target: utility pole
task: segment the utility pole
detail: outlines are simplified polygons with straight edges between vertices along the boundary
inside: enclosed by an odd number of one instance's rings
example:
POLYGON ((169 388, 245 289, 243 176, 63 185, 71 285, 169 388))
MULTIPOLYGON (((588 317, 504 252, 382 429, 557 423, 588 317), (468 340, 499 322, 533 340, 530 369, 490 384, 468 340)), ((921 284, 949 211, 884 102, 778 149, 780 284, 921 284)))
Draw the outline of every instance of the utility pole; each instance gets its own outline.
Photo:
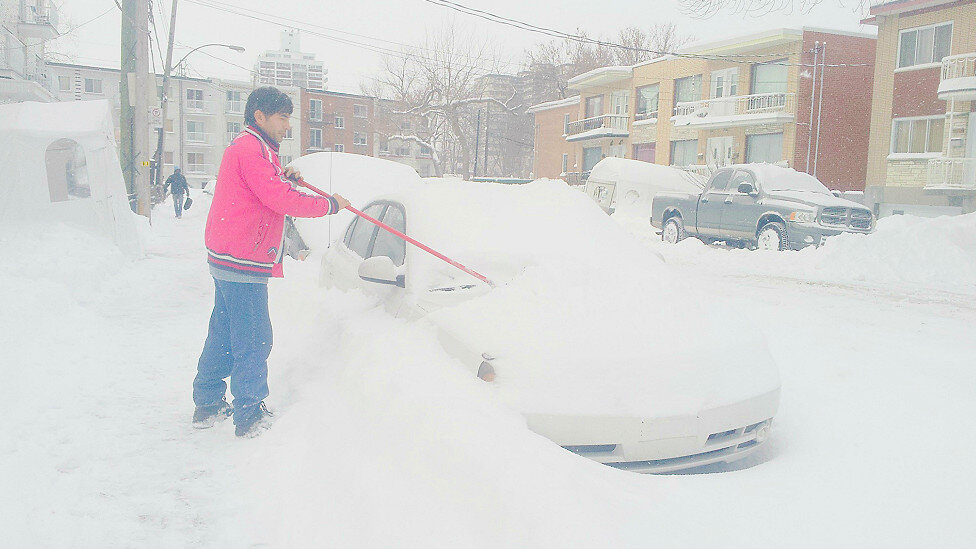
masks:
POLYGON ((169 29, 169 37, 162 81, 162 91, 160 99, 161 103, 161 125, 158 130, 157 145, 155 156, 155 161, 156 167, 154 185, 158 186, 162 184, 162 172, 164 152, 164 146, 165 124, 167 120, 167 108, 169 100, 169 90, 168 86, 172 70, 172 58, 175 35, 175 29, 177 14, 177 6, 178 0, 173 0, 171 8, 171 19, 169 29))
POLYGON ((475 152, 474 166, 473 173, 473 177, 477 177, 478 171, 478 161, 480 145, 480 137, 481 115, 481 110, 479 107, 478 113, 476 129, 476 141, 474 150, 475 152))
POLYGON ((486 104, 486 110, 485 123, 486 133, 484 147, 484 174, 487 178, 488 174, 488 157, 489 133, 490 111, 490 104, 486 104))
POLYGON ((130 205, 140 215, 151 216, 149 196, 149 161, 150 157, 147 98, 147 84, 149 68, 148 30, 149 0, 122 0, 121 47, 121 124, 121 165, 130 199, 130 205))

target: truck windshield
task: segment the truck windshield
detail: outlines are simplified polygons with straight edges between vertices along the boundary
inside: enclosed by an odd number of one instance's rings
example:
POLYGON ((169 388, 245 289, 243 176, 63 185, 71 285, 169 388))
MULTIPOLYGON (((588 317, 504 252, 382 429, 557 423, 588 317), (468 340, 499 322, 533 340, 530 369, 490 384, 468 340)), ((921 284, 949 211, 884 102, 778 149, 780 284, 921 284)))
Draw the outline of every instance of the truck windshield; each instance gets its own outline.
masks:
POLYGON ((830 191, 817 179, 811 175, 800 172, 783 170, 781 173, 777 173, 774 177, 770 177, 763 183, 767 191, 803 191, 831 195, 830 191))

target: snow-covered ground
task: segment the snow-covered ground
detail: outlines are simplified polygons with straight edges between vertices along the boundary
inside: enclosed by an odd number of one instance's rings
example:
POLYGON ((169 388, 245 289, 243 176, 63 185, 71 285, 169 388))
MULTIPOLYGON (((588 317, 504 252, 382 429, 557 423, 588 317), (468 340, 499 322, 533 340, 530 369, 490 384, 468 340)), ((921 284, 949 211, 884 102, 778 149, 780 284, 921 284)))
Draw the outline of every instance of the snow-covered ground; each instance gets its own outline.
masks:
POLYGON ((159 205, 143 259, 127 259, 103 239, 68 227, 1 227, 0 246, 6 268, 0 275, 0 370, 8 387, 0 448, 0 546, 7 547, 921 547, 971 547, 976 533, 976 473, 973 469, 976 368, 976 217, 885 220, 875 235, 836 239, 820 250, 773 254, 708 247, 691 242, 663 247, 648 227, 632 227, 648 253, 660 253, 687 284, 701 287, 718 302, 739 309, 768 340, 780 368, 784 390, 771 441, 747 461, 694 474, 650 476, 621 472, 575 456, 526 430, 520 417, 505 407, 491 387, 456 367, 423 326, 393 319, 365 295, 321 290, 316 284, 319 251, 304 263, 288 262, 285 280, 271 282, 271 305, 275 334, 270 383, 277 422, 257 439, 237 440, 229 422, 201 432, 190 428, 190 387, 214 297, 201 239, 208 199, 198 194, 193 208, 177 222, 169 204, 159 205))

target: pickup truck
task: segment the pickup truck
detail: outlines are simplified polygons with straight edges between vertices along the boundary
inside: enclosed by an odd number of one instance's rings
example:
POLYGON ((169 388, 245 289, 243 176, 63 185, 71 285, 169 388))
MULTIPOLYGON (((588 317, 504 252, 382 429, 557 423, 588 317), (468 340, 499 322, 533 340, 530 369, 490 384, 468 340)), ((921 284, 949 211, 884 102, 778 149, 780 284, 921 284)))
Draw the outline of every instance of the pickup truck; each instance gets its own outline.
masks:
POLYGON ((837 197, 813 176, 787 168, 769 164, 745 164, 719 169, 713 174, 701 194, 675 193, 660 193, 652 201, 651 225, 662 230, 662 241, 675 243, 689 236, 694 236, 706 242, 723 241, 733 245, 773 250, 799 249, 811 245, 819 246, 830 236, 845 232, 868 233, 875 228, 875 220, 871 211, 858 203, 837 197))

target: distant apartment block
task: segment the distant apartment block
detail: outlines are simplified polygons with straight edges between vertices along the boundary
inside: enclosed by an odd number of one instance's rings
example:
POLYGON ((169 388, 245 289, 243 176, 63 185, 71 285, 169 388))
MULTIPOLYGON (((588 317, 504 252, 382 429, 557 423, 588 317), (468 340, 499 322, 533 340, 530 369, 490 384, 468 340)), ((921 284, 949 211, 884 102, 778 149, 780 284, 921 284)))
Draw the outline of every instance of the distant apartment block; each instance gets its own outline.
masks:
POLYGON ((54 100, 53 88, 54 83, 46 70, 44 59, 45 43, 59 36, 59 9, 54 3, 46 0, 6 0, 0 3, 0 103, 27 101, 39 101, 46 102, 54 100))
POLYGON ((574 184, 583 183, 592 167, 604 157, 611 156, 685 167, 706 172, 725 165, 747 162, 781 163, 815 175, 831 188, 841 190, 864 190, 875 44, 874 36, 821 29, 780 29, 695 46, 633 66, 603 67, 570 79, 570 89, 580 92, 578 101, 552 102, 531 108, 536 117, 534 173, 536 177, 562 177, 574 184))
POLYGON ((301 53, 300 44, 300 36, 298 31, 289 29, 281 32, 281 48, 276 51, 268 51, 259 56, 255 66, 256 82, 261 85, 270 85, 278 87, 293 87, 323 90, 327 88, 327 70, 323 68, 323 62, 315 60, 315 54, 301 53))
POLYGON ((303 154, 325 151, 345 152, 370 156, 374 156, 374 98, 362 95, 320 90, 303 89, 301 94, 304 116, 301 140, 303 154))
MULTIPOLYGON (((162 167, 163 178, 173 172, 174 166, 180 166, 191 187, 200 188, 216 176, 224 149, 244 127, 244 109, 248 95, 254 86, 249 82, 181 77, 171 77, 167 94, 169 101, 167 119, 162 121, 165 134, 162 167)), ((106 99, 112 104, 117 138, 120 115, 120 73, 118 69, 61 63, 48 63, 48 70, 56 83, 55 94, 59 101, 106 99)), ((299 88, 281 87, 293 101, 292 132, 283 141, 279 152, 282 163, 286 164, 301 155, 300 139, 293 136, 301 136, 301 97, 299 88)), ((149 141, 155 150, 158 133, 153 129, 149 141)), ((159 105, 159 97, 155 95, 150 100, 150 105, 159 105)), ((157 74, 157 89, 162 88, 162 76, 157 74)))
POLYGON ((880 215, 899 214, 933 215, 967 213, 976 210, 976 110, 972 107, 976 96, 976 1, 900 0, 874 4, 865 22, 878 26, 878 38, 871 125, 871 140, 866 195, 880 215))

